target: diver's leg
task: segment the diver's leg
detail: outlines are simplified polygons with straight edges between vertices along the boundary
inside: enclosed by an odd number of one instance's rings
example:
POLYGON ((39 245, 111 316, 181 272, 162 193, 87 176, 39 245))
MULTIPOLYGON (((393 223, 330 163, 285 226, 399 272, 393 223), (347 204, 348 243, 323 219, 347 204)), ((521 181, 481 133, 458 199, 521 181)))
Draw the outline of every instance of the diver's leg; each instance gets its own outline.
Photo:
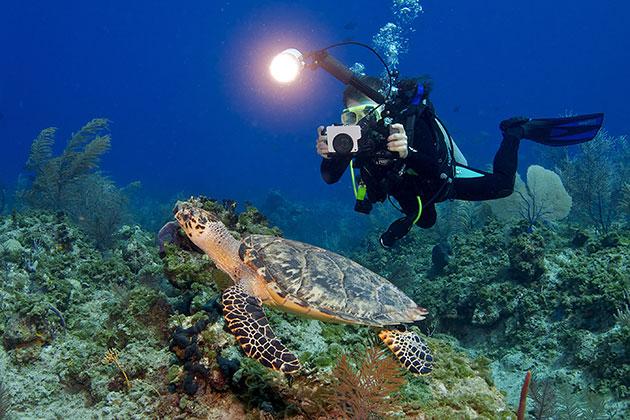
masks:
POLYGON ((421 228, 429 228, 435 225, 437 218, 437 214, 434 203, 423 206, 421 212, 417 197, 409 194, 405 194, 395 197, 400 205, 402 210, 405 214, 405 216, 395 221, 389 226, 388 230, 381 235, 380 240, 380 244, 385 248, 389 248, 398 240, 405 236, 411 229, 414 223, 421 228))
POLYGON ((505 134, 502 142, 495 156, 493 164, 493 173, 476 178, 455 178, 454 183, 455 199, 474 201, 488 200, 506 197, 513 193, 514 183, 518 160, 518 151, 520 143, 520 139, 510 134, 505 134))

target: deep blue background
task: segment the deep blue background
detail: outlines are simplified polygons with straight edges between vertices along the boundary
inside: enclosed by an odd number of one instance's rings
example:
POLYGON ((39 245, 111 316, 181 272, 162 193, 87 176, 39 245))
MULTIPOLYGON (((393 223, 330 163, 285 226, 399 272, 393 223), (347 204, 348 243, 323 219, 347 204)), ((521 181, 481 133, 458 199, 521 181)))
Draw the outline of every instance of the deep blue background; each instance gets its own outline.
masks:
MULTIPOLYGON (((353 199, 348 179, 331 188, 319 178, 319 159, 314 149, 315 127, 338 120, 342 85, 322 70, 306 72, 297 85, 282 88, 269 80, 267 67, 272 55, 289 46, 308 52, 349 37, 368 43, 381 26, 393 19, 389 1, 216 1, 113 1, 104 2, 76 1, 55 2, 43 1, 6 2, 0 14, 1 65, 0 72, 0 181, 10 185, 24 168, 32 141, 43 127, 58 126, 57 145, 60 151, 71 133, 96 116, 111 119, 112 148, 100 165, 120 185, 140 179, 147 190, 166 199, 179 192, 258 202, 271 189, 278 189, 291 198, 306 200, 343 196, 351 208, 353 199)), ((499 142, 498 121, 514 115, 557 116, 568 109, 577 113, 606 112, 605 127, 614 135, 630 133, 628 66, 630 62, 630 2, 607 0, 596 3, 579 0, 536 0, 520 3, 497 0, 478 1, 423 1, 424 13, 416 20, 408 54, 401 57, 401 75, 432 74, 436 86, 432 97, 438 112, 473 165, 481 167, 490 162, 499 142)), ((330 52, 348 65, 360 60, 374 74, 382 71, 378 61, 359 47, 341 47, 330 52)), ((520 169, 533 156, 524 145, 520 169)))

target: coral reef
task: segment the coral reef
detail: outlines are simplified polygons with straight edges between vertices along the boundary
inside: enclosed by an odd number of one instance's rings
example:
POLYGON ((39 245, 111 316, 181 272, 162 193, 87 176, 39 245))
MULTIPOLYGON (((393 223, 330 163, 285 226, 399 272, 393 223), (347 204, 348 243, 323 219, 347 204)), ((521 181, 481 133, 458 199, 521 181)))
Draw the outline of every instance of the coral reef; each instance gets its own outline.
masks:
MULTIPOLYGON (((447 243, 434 232, 411 231, 394 253, 388 253, 367 237, 354 257, 389 278, 430 311, 428 321, 420 323, 436 361, 434 371, 424 378, 405 374, 398 383, 394 369, 381 377, 397 387, 382 386, 383 398, 396 403, 384 410, 358 408, 348 411, 358 397, 347 393, 345 405, 339 406, 339 379, 360 378, 361 367, 386 360, 368 355, 390 354, 381 343, 373 344, 374 331, 367 327, 323 323, 269 310, 267 315, 278 337, 292 349, 303 363, 299 374, 288 376, 269 370, 244 355, 233 335, 226 330, 216 302, 225 279, 204 256, 190 247, 181 249, 177 229, 165 240, 164 257, 160 260, 154 236, 135 226, 124 225, 113 234, 111 245, 104 253, 96 250, 76 223, 63 213, 33 210, 0 218, 0 293, 2 297, 0 362, 4 393, 11 396, 11 415, 18 418, 159 418, 163 419, 336 418, 361 412, 380 412, 382 417, 448 419, 514 419, 524 370, 531 367, 537 378, 549 377, 557 398, 551 407, 560 419, 573 397, 605 402, 605 411, 621 419, 628 413, 621 400, 628 395, 630 332, 626 323, 629 233, 623 230, 601 237, 588 235, 580 247, 571 244, 581 228, 561 224, 556 231, 539 224, 535 232, 525 232, 526 220, 508 226, 491 217, 484 225, 450 237, 447 243), (453 249, 441 273, 433 268, 432 250, 438 242, 453 249), (447 332, 478 353, 472 357, 447 332), (494 383, 508 392, 509 407, 494 383), (569 385, 565 400, 560 380, 569 385)), ((252 232, 281 236, 251 204, 238 213, 236 202, 203 199, 203 205, 221 218, 237 238, 252 232)), ((529 404, 530 414, 537 412, 533 384, 529 404)), ((589 406, 582 404, 577 412, 590 415, 589 406)))
POLYGON ((0 349, 0 367, 3 372, 3 387, 12 397, 12 411, 16 418, 135 418, 139 406, 149 411, 158 404, 159 395, 166 392, 163 378, 168 361, 166 320, 170 312, 169 298, 160 286, 161 265, 153 247, 154 236, 130 226, 124 226, 115 233, 112 247, 105 257, 91 245, 82 231, 64 214, 37 210, 0 218, 0 243, 2 311, 0 315, 2 342, 0 349), (117 360, 128 377, 130 388, 116 366, 101 363, 108 349, 117 349, 117 360))
POLYGON ((608 396, 594 393, 590 391, 573 387, 566 383, 547 378, 542 379, 533 377, 531 383, 532 407, 530 411, 534 419, 540 420, 547 419, 570 420, 582 418, 586 419, 601 420, 617 418, 617 411, 610 406, 610 400, 608 396))
MULTIPOLYGON (((590 234, 581 226, 558 223, 555 230, 544 224, 537 224, 536 231, 528 232, 529 222, 524 219, 507 224, 490 217, 482 228, 470 230, 467 235, 455 235, 449 240, 454 254, 441 274, 432 268, 432 247, 444 241, 437 228, 432 231, 412 230, 393 252, 384 251, 369 241, 364 242, 364 250, 355 254, 354 258, 387 277, 429 311, 427 322, 431 329, 456 335, 466 347, 477 349, 497 361, 492 363, 497 384, 509 394, 511 404, 515 404, 523 371, 531 369, 534 374, 563 378, 581 389, 589 389, 601 395, 612 394, 620 402, 628 396, 628 332, 624 324, 627 301, 625 293, 630 275, 624 262, 630 258, 630 231, 620 230, 600 237, 590 234)), ((620 413, 629 409, 617 408, 617 418, 623 418, 620 413)))

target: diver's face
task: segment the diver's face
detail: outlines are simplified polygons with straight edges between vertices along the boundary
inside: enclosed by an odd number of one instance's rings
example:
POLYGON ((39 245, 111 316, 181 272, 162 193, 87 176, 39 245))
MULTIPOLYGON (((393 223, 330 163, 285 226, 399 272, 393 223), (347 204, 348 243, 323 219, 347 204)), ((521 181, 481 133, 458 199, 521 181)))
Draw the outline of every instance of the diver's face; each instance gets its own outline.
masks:
POLYGON ((348 99, 345 105, 345 108, 348 108, 356 106, 361 105, 361 103, 353 99, 348 99))
POLYGON ((346 106, 342 112, 341 117, 341 121, 343 125, 354 125, 369 114, 372 112, 378 121, 381 117, 380 111, 378 108, 378 104, 371 100, 364 100, 360 102, 353 99, 348 99, 345 104, 346 106))

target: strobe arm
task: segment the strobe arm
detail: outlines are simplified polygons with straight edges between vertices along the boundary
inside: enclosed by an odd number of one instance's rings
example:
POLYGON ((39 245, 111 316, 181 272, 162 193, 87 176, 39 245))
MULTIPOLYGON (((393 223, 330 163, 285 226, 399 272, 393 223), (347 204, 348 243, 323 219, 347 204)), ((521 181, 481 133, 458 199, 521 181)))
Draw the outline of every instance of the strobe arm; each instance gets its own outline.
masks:
POLYGON ((383 95, 366 84, 356 77, 352 71, 342 63, 336 59, 327 52, 323 50, 312 52, 312 62, 310 67, 313 69, 320 67, 346 85, 352 85, 361 92, 374 101, 379 104, 385 103, 386 99, 383 95))

